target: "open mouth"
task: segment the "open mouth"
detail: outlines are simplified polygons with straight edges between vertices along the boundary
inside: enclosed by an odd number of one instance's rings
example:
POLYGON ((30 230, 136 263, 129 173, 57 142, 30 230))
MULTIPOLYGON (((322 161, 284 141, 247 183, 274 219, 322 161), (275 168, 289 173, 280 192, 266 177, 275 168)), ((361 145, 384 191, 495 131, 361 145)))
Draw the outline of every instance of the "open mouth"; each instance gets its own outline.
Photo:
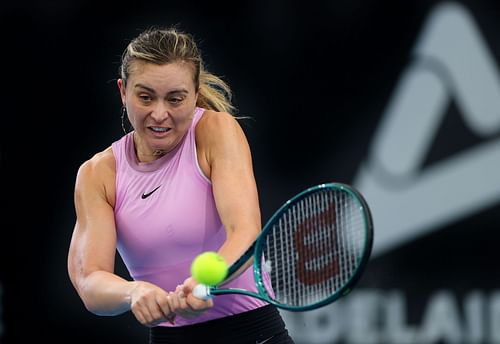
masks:
POLYGON ((165 133, 171 130, 171 128, 163 127, 148 127, 148 129, 149 129, 155 133, 156 133, 160 134, 165 133))

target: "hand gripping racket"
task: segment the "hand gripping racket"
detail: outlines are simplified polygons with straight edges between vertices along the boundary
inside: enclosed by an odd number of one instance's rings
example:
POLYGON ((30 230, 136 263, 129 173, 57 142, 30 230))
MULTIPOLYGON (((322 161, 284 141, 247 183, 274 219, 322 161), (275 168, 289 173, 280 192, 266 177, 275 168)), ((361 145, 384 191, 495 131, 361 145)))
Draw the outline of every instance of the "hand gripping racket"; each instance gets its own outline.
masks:
POLYGON ((327 183, 308 188, 287 201, 270 219, 263 228, 261 234, 247 251, 229 268, 227 276, 231 276, 253 256, 253 269, 257 292, 231 288, 225 289, 218 286, 207 286, 200 284, 194 288, 193 293, 196 297, 203 299, 225 294, 241 294, 258 298, 288 311, 304 311, 318 308, 333 302, 349 293, 362 274, 370 258, 373 241, 373 225, 370 210, 362 195, 350 185, 336 183, 327 183))

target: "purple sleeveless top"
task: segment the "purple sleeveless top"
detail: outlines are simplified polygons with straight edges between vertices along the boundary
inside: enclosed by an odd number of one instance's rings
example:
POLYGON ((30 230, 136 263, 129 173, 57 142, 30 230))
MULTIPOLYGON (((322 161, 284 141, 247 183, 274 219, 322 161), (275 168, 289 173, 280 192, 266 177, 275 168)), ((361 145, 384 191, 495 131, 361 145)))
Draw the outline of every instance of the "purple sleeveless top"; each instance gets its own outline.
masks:
MULTIPOLYGON (((204 251, 217 251, 225 240, 226 234, 216 209, 210 180, 203 174, 198 164, 195 137, 195 128, 205 109, 196 108, 192 124, 185 137, 171 152, 150 163, 139 163, 136 158, 132 132, 111 144, 116 163, 116 202, 114 211, 117 231, 117 249, 133 279, 151 282, 168 291, 172 291, 190 275, 190 265, 195 256, 204 251)), ((190 320, 178 317, 175 325, 165 322, 160 326, 179 326, 197 323, 247 311, 263 306, 265 302, 254 298, 241 295, 222 295, 214 298, 214 307, 202 315, 190 320)), ((253 270, 249 268, 235 280, 227 284, 228 287, 256 290, 253 280, 253 270)))

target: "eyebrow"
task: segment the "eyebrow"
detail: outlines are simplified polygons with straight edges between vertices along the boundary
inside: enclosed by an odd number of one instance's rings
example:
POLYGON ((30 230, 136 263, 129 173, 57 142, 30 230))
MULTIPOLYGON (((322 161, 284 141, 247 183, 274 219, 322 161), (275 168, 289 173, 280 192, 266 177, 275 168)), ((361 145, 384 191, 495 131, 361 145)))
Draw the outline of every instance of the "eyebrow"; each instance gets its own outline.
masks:
MULTIPOLYGON (((139 83, 134 86, 135 88, 139 88, 144 89, 152 93, 156 93, 156 91, 152 88, 139 83)), ((188 90, 184 89, 185 88, 180 88, 178 89, 174 89, 168 92, 167 94, 182 93, 189 93, 188 90)))

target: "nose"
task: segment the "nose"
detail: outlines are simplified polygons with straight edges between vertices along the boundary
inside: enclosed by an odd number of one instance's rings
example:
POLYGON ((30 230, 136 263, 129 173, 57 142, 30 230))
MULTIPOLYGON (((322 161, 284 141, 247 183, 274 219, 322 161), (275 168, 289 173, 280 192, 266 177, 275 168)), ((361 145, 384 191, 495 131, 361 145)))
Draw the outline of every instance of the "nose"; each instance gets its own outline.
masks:
POLYGON ((157 122, 162 122, 169 117, 169 109, 163 104, 159 103, 153 110, 151 114, 151 117, 157 122))

